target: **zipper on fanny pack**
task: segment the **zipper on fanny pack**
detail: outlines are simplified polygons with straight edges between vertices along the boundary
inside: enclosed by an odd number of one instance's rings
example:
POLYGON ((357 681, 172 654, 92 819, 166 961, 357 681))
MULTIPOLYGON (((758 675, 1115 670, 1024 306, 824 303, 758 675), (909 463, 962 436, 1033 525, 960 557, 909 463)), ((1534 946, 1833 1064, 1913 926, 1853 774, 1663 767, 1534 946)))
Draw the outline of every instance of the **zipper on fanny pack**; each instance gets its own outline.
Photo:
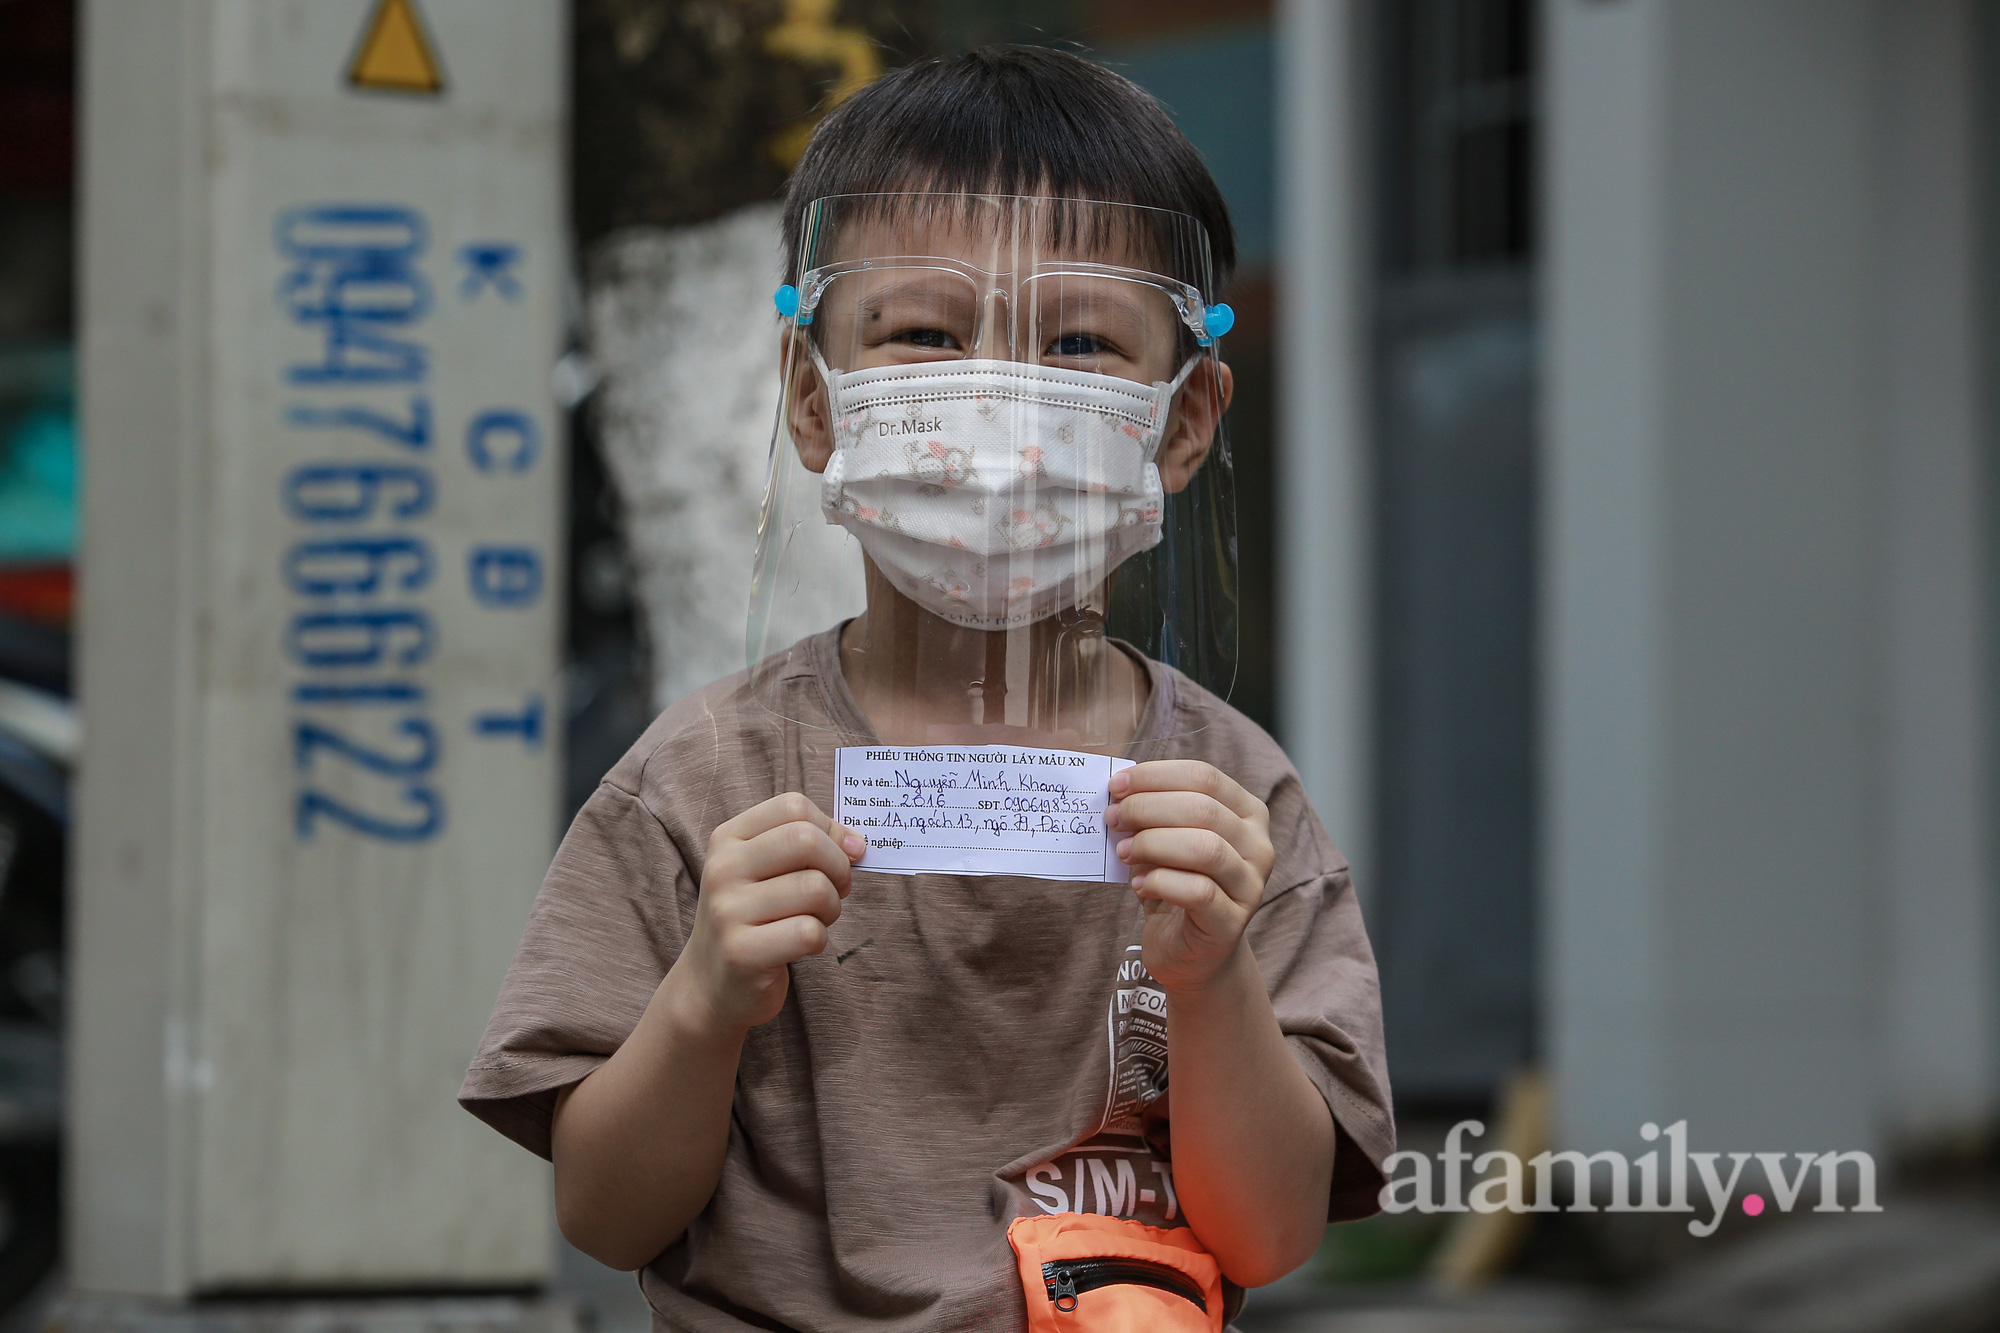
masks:
POLYGON ((1186 1274, 1168 1265, 1140 1259, 1110 1258, 1092 1258, 1043 1263, 1042 1270, 1049 1298, 1058 1310, 1067 1313, 1075 1310, 1079 1293, 1113 1285, 1137 1285, 1163 1290, 1188 1300, 1206 1313, 1206 1302, 1200 1286, 1186 1274))

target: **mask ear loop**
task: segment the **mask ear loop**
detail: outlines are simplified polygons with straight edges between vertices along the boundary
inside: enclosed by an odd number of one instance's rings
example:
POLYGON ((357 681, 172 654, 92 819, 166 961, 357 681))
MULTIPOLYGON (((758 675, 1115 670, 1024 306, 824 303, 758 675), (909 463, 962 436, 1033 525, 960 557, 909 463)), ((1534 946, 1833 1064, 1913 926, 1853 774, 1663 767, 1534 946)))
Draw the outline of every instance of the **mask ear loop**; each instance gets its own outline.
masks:
POLYGON ((1155 382, 1154 388, 1156 395, 1152 411, 1156 432, 1146 448, 1146 457, 1149 464, 1154 462, 1164 437, 1166 424, 1174 398, 1190 377, 1195 368, 1209 353, 1198 353, 1189 357, 1170 381, 1155 382))
POLYGON ((1173 398, 1185 384, 1197 364, 1204 359, 1204 354, 1197 353, 1186 360, 1171 381, 1160 382, 1157 386, 1162 390, 1161 397, 1163 409, 1170 404, 1173 398))
POLYGON ((816 343, 809 337, 801 337, 799 341, 803 342, 829 396, 829 411, 833 410, 834 405, 835 383, 836 373, 832 371, 825 361, 816 343))

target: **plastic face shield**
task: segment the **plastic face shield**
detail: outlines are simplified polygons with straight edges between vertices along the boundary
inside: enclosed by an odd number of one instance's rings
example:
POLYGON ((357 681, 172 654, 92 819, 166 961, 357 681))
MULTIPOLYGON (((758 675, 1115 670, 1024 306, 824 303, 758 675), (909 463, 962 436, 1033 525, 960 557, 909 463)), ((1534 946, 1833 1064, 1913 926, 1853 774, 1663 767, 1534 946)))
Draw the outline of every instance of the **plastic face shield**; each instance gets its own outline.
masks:
POLYGON ((1175 673, 1148 673, 1143 654, 1226 697, 1236 674, 1235 512, 1232 467, 1221 423, 1229 382, 1215 345, 1233 317, 1215 302, 1206 233, 1188 216, 1132 206, 1035 197, 905 194, 823 198, 805 211, 799 273, 777 295, 786 344, 747 635, 753 686, 769 709, 802 722, 826 726, 824 709, 796 684, 803 637, 843 624, 838 658, 856 709, 841 743, 1039 745, 1111 752, 1183 729, 1175 673))

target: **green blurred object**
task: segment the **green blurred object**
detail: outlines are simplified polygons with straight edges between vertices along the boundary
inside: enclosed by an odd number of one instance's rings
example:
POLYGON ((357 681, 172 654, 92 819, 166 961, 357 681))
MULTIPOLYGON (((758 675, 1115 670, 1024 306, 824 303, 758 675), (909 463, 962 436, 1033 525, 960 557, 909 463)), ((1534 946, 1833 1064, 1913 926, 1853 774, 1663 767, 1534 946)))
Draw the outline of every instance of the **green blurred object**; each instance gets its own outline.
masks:
POLYGON ((1396 1215, 1384 1213, 1363 1220, 1330 1226, 1309 1270, 1317 1282, 1327 1285, 1407 1281, 1421 1276, 1444 1233, 1443 1218, 1413 1213, 1396 1215))
POLYGON ((73 355, 68 347, 35 347, 0 351, 0 563, 57 562, 69 560, 75 552, 77 529, 78 460, 73 395, 73 355))

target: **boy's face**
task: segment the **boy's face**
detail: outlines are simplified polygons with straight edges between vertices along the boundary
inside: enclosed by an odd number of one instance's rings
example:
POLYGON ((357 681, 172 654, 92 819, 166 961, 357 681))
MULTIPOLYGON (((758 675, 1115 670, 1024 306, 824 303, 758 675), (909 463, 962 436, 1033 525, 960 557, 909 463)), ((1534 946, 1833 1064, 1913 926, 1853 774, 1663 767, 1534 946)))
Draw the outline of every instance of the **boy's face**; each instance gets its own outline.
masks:
POLYGON ((1171 379, 1191 347, 1180 309, 1164 288, 1146 280, 1147 264, 1122 237, 1095 243, 1056 237, 1033 217, 1006 216, 992 206, 976 202, 970 209, 944 208, 919 216, 851 219, 843 226, 829 262, 870 261, 867 270, 842 273, 825 289, 815 316, 820 349, 830 366, 843 371, 968 358, 1011 360, 1102 374, 1148 384, 1171 379))

